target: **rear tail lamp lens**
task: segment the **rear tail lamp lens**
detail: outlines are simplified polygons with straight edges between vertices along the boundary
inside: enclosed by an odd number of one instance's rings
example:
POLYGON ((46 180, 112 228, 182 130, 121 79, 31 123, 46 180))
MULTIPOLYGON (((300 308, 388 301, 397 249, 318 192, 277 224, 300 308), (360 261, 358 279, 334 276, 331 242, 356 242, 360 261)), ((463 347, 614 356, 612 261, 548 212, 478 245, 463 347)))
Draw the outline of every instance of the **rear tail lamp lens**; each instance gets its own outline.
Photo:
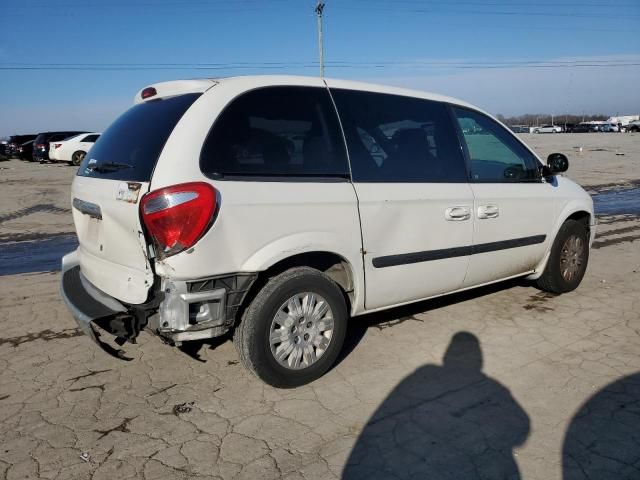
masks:
POLYGON ((56 144, 54 144, 54 148, 56 149, 60 147, 62 144, 58 143, 56 144))
POLYGON ((192 247, 206 232, 211 225, 217 208, 217 192, 211 185, 201 182, 193 182, 166 187, 146 194, 141 201, 141 214, 143 222, 157 249, 159 254, 164 257, 173 255, 192 247))

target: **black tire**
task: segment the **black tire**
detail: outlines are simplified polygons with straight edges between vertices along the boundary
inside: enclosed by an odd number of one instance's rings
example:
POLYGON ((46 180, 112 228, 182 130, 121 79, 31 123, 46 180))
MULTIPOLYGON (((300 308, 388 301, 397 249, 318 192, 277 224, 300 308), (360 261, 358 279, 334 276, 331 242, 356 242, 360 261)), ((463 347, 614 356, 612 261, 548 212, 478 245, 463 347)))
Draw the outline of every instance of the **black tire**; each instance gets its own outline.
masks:
POLYGON ((245 311, 239 324, 235 329, 233 339, 241 360, 245 367, 266 383, 278 388, 292 388, 312 382, 323 375, 335 363, 344 342, 348 317, 346 302, 342 292, 338 285, 328 277, 319 271, 308 267, 297 267, 286 271, 270 279, 251 301, 245 311), (334 324, 330 342, 323 354, 310 366, 296 370, 288 368, 278 363, 271 350, 269 341, 272 321, 283 304, 293 296, 304 292, 310 292, 322 296, 331 308, 334 324))
POLYGON ((71 164, 75 166, 79 166, 84 158, 86 154, 86 152, 82 151, 77 151, 73 153, 71 161, 71 164))
POLYGON ((561 227, 554 241, 548 261, 542 276, 536 281, 539 288, 545 291, 558 294, 573 291, 579 286, 586 271, 589 257, 589 233, 583 224, 574 220, 567 220, 561 227), (563 273, 563 265, 568 261, 565 257, 563 260, 563 253, 568 251, 567 242, 573 238, 577 238, 581 242, 582 248, 582 253, 577 257, 575 257, 575 262, 579 262, 575 272, 568 279, 563 273))

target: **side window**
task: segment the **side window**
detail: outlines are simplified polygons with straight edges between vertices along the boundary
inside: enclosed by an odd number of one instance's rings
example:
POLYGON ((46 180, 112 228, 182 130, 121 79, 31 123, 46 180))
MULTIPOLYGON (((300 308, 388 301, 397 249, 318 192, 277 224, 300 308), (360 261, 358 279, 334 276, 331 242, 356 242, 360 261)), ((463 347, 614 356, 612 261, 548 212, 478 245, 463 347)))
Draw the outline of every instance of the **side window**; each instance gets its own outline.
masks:
POLYGON ((470 161, 470 177, 472 182, 489 182, 494 183, 539 181, 538 162, 526 148, 504 128, 490 118, 480 113, 462 108, 454 107, 455 114, 465 141, 470 161))
POLYGON ((453 124, 446 105, 436 102, 395 95, 335 89, 332 93, 341 117, 350 157, 353 180, 357 182, 467 182, 464 160, 453 124))
POLYGON ((348 177, 349 172, 345 149, 337 118, 326 88, 304 87, 266 87, 247 92, 232 101, 218 117, 203 146, 200 162, 201 169, 204 173, 218 178, 228 176, 250 176, 273 177, 293 176, 302 177, 348 177))
POLYGON ((82 139, 82 142, 95 143, 96 140, 98 139, 99 135, 88 135, 82 139))

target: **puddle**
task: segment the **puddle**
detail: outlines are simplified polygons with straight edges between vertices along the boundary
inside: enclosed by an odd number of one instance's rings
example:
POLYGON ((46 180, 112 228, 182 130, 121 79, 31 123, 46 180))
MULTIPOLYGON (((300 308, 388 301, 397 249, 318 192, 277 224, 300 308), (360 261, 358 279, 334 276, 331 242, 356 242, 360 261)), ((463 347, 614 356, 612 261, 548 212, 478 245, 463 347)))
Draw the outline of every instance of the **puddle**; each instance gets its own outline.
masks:
POLYGON ((592 196, 594 203, 594 207, 596 215, 618 215, 629 214, 640 215, 640 187, 636 187, 627 189, 606 191, 592 196))
POLYGON ((29 241, 21 241, 13 243, 0 243, 0 275, 8 275, 26 273, 59 271, 61 266, 61 258, 66 254, 76 249, 78 244, 75 234, 45 238, 29 241))

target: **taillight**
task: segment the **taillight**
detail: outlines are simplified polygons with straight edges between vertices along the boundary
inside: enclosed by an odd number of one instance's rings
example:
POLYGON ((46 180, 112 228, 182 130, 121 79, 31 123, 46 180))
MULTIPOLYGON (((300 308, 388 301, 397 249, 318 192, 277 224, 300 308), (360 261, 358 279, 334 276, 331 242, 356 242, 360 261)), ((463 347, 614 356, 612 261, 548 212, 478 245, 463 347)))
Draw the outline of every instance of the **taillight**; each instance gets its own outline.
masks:
POLYGON ((167 256, 173 255, 191 247, 203 236, 211 225, 217 206, 216 190, 210 184, 199 182, 193 182, 166 187, 146 194, 141 201, 141 216, 148 232, 162 256, 167 256))
POLYGON ((156 95, 157 93, 156 89, 152 87, 148 87, 144 89, 143 89, 141 93, 141 95, 142 99, 146 99, 156 95))
POLYGON ((62 144, 58 143, 56 144, 54 144, 54 148, 56 149, 60 147, 62 144))
POLYGON ((45 144, 36 144, 36 146, 35 144, 36 148, 45 148, 45 144))

